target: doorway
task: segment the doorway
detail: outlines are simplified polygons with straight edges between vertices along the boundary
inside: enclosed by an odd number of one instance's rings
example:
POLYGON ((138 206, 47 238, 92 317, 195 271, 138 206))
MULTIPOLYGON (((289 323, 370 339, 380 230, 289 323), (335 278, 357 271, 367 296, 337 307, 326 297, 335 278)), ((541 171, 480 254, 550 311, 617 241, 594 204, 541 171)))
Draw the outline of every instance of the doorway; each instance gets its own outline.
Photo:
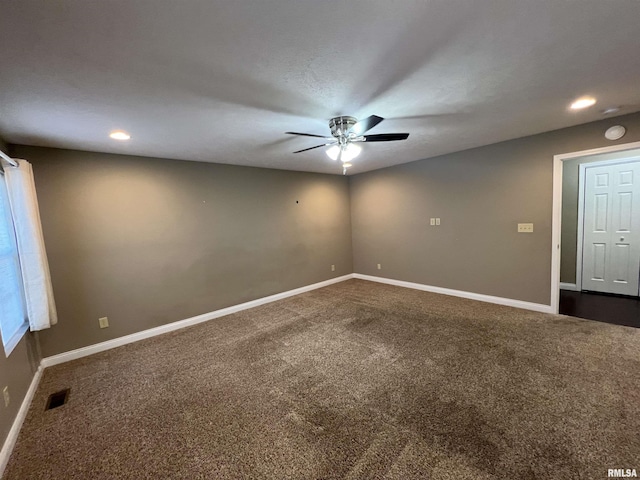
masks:
POLYGON ((640 167, 632 166, 630 175, 628 167, 635 161, 640 165, 640 142, 558 155, 554 156, 554 168, 552 278, 551 305, 555 312, 614 323, 639 327, 640 302, 638 280, 640 273, 640 245, 635 239, 640 228, 640 213, 637 209, 640 201, 640 191, 626 192, 619 187, 629 188, 628 183, 636 183, 640 176, 640 167), (591 191, 591 200, 585 201, 585 180, 588 176, 594 187, 598 185, 601 191, 591 191), (601 238, 589 237, 589 232, 602 233, 601 238), (607 166, 619 165, 618 170, 606 171, 607 166), (638 267, 631 266, 635 254, 638 258, 638 267), (610 190, 602 194, 605 183, 610 190), (588 214, 583 212, 586 205, 588 214))

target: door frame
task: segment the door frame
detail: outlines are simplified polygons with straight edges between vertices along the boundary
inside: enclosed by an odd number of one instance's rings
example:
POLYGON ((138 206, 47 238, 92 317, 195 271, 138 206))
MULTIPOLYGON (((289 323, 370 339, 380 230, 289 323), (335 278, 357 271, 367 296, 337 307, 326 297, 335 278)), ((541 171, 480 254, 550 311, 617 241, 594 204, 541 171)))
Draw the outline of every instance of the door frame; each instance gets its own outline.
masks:
POLYGON ((578 206, 577 228, 576 263, 576 290, 582 291, 582 277, 584 233, 584 205, 585 187, 584 183, 587 168, 630 163, 636 163, 640 162, 640 154, 626 159, 619 159, 605 160, 587 163, 579 165, 578 206))
POLYGON ((633 143, 621 144, 580 151, 571 152, 554 155, 553 166, 553 180, 552 187, 553 191, 552 206, 552 232, 551 255, 551 308, 553 313, 558 313, 559 309, 560 271, 561 225, 562 209, 562 188, 563 162, 574 158, 590 156, 607 153, 631 150, 640 148, 640 142, 631 142, 633 143))

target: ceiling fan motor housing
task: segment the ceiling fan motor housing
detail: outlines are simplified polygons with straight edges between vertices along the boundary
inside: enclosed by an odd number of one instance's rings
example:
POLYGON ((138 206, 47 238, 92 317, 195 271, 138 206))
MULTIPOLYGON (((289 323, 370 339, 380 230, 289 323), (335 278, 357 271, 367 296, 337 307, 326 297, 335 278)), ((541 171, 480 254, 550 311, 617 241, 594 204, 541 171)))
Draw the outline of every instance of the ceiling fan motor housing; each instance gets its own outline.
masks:
POLYGON ((357 123, 357 119, 355 117, 347 116, 338 116, 340 117, 335 117, 330 120, 329 125, 332 134, 335 138, 339 138, 347 135, 347 132, 357 123))

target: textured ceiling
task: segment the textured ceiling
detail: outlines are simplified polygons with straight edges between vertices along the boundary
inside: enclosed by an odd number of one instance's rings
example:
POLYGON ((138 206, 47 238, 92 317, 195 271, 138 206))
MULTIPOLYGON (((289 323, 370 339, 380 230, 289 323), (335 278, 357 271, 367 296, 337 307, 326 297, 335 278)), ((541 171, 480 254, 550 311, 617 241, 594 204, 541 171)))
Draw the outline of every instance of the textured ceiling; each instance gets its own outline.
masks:
POLYGON ((387 118, 369 133, 411 132, 408 141, 365 144, 351 174, 600 119, 602 108, 621 104, 620 114, 640 110, 640 3, 636 0, 450 0, 446 1, 372 0, 205 0, 16 1, 0 0, 0 134, 7 142, 181 159, 341 174, 340 168, 319 149, 294 155, 290 152, 320 143, 312 138, 286 136, 286 130, 328 134, 328 120, 337 114, 365 117, 373 113, 387 118), (598 104, 587 111, 568 112, 569 102, 586 93, 598 97, 598 104), (125 144, 107 138, 112 129, 125 129, 134 137, 125 144))

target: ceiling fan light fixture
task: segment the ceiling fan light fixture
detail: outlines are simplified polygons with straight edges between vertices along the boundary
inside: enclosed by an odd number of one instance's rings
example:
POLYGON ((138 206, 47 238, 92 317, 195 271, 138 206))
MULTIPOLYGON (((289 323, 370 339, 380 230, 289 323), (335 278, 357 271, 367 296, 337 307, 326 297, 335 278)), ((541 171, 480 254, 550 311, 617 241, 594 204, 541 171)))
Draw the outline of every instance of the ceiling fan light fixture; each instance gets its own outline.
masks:
POLYGON ((349 162, 355 158, 360 154, 362 149, 358 144, 350 143, 346 145, 343 151, 341 159, 344 162, 349 162))
POLYGON ((340 148, 338 145, 334 145, 332 146, 326 150, 326 154, 333 160, 337 160, 340 152, 340 148))
POLYGON ((335 117, 330 120, 329 125, 333 139, 320 135, 293 131, 285 132, 286 134, 303 136, 325 138, 325 143, 295 151, 294 153, 300 153, 324 147, 329 147, 325 151, 328 157, 335 161, 340 160, 343 164, 343 173, 346 173, 346 169, 351 166, 350 162, 360 154, 362 150, 359 142, 388 142, 392 141, 405 140, 409 137, 409 133, 386 133, 370 135, 363 135, 384 120, 384 118, 376 115, 372 115, 359 121, 355 117, 345 116, 335 117))
POLYGON ((339 145, 334 145, 326 150, 326 154, 333 160, 338 160, 339 157, 342 162, 348 162, 358 156, 361 152, 361 147, 353 143, 349 143, 341 146, 339 145))

